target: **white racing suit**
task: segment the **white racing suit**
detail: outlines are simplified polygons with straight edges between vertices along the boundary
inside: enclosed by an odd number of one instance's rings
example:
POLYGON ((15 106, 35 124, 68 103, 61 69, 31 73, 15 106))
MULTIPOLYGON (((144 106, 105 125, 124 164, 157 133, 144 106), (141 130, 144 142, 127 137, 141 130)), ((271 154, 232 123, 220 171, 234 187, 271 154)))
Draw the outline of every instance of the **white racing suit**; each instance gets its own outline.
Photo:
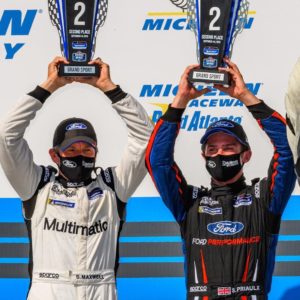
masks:
POLYGON ((299 144, 300 138, 300 58, 299 58, 290 75, 287 92, 285 98, 285 103, 287 114, 287 135, 290 147, 292 151, 297 175, 299 184, 300 184, 300 142, 299 144))
POLYGON ((148 140, 152 130, 152 125, 143 107, 131 96, 124 93, 125 97, 112 105, 115 110, 125 122, 128 130, 128 145, 118 166, 104 170, 93 180, 87 185, 80 187, 66 187, 56 177, 51 167, 38 166, 33 161, 32 153, 23 137, 25 130, 37 112, 43 106, 40 100, 28 95, 24 96, 1 123, 0 160, 6 176, 23 201, 23 210, 29 232, 30 244, 30 258, 29 271, 31 279, 31 284, 27 300, 113 300, 117 299, 115 280, 115 269, 118 259, 117 250, 119 233, 122 222, 124 208, 127 201, 145 176, 146 170, 144 163, 144 155, 148 140))

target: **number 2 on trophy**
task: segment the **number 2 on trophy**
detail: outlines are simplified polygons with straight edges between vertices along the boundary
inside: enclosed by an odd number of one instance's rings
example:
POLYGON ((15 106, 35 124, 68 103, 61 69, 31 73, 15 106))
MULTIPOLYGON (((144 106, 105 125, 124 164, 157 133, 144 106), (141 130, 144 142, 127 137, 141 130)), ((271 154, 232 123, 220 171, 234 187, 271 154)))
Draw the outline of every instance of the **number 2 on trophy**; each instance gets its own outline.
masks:
POLYGON ((74 10, 77 11, 79 11, 74 20, 74 25, 83 26, 85 26, 85 21, 79 19, 83 16, 83 15, 85 12, 86 8, 85 3, 81 2, 76 2, 74 6, 74 10))
POLYGON ((215 26, 216 21, 217 22, 221 15, 221 11, 219 7, 211 7, 209 11, 209 15, 214 17, 210 23, 209 28, 210 31, 219 31, 221 29, 220 26, 215 26))

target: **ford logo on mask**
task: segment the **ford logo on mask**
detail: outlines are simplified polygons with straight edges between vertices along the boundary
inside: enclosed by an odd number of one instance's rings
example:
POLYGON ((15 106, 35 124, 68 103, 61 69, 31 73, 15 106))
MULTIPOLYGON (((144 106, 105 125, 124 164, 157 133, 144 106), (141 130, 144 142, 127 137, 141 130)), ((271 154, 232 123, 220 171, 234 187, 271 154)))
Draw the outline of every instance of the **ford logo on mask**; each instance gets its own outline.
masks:
POLYGON ((70 168, 76 168, 77 166, 76 162, 68 160, 63 160, 62 162, 65 167, 70 168))
POLYGON ((83 130, 87 129, 87 126, 85 124, 81 123, 71 123, 73 124, 69 124, 66 128, 67 131, 79 129, 83 130))
POLYGON ((207 162, 207 166, 210 168, 215 168, 216 167, 216 163, 213 161, 210 160, 207 162))
POLYGON ((240 222, 222 221, 221 222, 217 222, 208 224, 207 226, 207 230, 213 234, 218 235, 234 235, 240 232, 244 229, 244 225, 240 222))

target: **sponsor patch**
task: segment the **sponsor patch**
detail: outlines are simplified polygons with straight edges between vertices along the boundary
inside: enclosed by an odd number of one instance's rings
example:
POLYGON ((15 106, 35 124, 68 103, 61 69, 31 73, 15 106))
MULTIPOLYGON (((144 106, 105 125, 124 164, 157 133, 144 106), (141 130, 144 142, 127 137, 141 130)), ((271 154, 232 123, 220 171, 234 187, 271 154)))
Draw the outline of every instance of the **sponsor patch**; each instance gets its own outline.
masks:
POLYGON ((198 211, 200 213, 204 213, 212 215, 218 215, 222 214, 222 207, 213 208, 206 206, 199 206, 198 211))
POLYGON ((88 199, 90 200, 94 200, 103 196, 103 190, 100 189, 100 188, 96 188, 94 189, 90 192, 88 192, 88 199))
POLYGON ((217 235, 234 235, 240 232, 244 229, 244 225, 240 222, 224 221, 220 221, 222 222, 217 222, 208 224, 207 226, 207 230, 211 233, 217 235))
POLYGON ((70 208, 74 208, 75 207, 75 203, 73 202, 64 201, 60 200, 53 199, 50 199, 49 198, 48 203, 52 205, 56 205, 70 208))
POLYGON ((54 183, 51 189, 52 191, 58 195, 63 195, 67 197, 72 197, 76 196, 76 191, 74 190, 70 191, 66 189, 61 185, 57 183, 54 183))
POLYGON ((220 204, 219 201, 215 200, 210 197, 204 196, 206 197, 202 197, 200 203, 201 204, 212 206, 214 205, 218 205, 220 204))
POLYGON ((237 196, 234 202, 234 205, 232 205, 236 208, 242 206, 248 206, 252 204, 252 195, 248 194, 245 194, 237 196))
POLYGON ((80 129, 83 130, 87 129, 87 126, 85 124, 81 123, 71 123, 73 124, 69 124, 66 128, 67 131, 80 129))

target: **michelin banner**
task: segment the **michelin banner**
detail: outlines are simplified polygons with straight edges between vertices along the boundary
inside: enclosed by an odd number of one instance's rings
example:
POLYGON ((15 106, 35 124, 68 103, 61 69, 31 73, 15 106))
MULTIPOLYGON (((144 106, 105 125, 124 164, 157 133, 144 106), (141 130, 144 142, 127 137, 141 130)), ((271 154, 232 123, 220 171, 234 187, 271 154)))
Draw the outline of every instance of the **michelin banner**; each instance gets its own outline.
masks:
MULTIPOLYGON (((139 100, 155 123, 165 111, 176 93, 180 76, 187 65, 197 63, 196 41, 187 21, 186 2, 176 0, 109 0, 106 22, 98 31, 95 55, 109 64, 113 81, 139 100)), ((118 279, 119 299, 124 300, 147 299, 166 300, 184 300, 185 287, 179 231, 171 215, 162 203, 148 175, 129 202, 126 228, 121 237, 121 263, 118 279)), ((250 0, 248 15, 242 32, 237 38, 234 46, 232 59, 239 67, 249 90, 285 116, 284 98, 290 71, 300 55, 300 0, 279 1, 265 0, 250 0)), ((50 22, 47 0, 2 0, 0 4, 0 46, 1 100, 0 119, 4 116, 22 95, 29 92, 46 79, 48 63, 56 56, 60 55, 60 44, 58 32, 50 22)), ((97 90, 84 84, 72 83, 52 95, 30 125, 25 136, 32 150, 36 164, 47 165, 52 164, 48 151, 52 144, 53 132, 60 121, 69 117, 81 117, 89 120, 96 128, 99 144, 98 165, 104 167, 116 165, 119 161, 127 141, 126 127, 110 106, 109 100, 97 90)), ((226 118, 240 123, 247 133, 253 153, 251 162, 247 164, 245 172, 248 184, 252 178, 266 176, 272 153, 272 145, 240 101, 213 88, 209 94, 191 101, 183 116, 180 134, 177 140, 175 158, 188 182, 194 185, 209 185, 210 179, 206 171, 199 141, 205 130, 213 121, 226 118)), ((0 279, 1 299, 25 299, 29 281, 27 277, 28 241, 24 228, 19 198, 0 169, 0 204, 0 279)), ((300 207, 297 203, 300 199, 300 191, 297 186, 283 217, 270 300, 297 299, 300 289, 300 207)))

